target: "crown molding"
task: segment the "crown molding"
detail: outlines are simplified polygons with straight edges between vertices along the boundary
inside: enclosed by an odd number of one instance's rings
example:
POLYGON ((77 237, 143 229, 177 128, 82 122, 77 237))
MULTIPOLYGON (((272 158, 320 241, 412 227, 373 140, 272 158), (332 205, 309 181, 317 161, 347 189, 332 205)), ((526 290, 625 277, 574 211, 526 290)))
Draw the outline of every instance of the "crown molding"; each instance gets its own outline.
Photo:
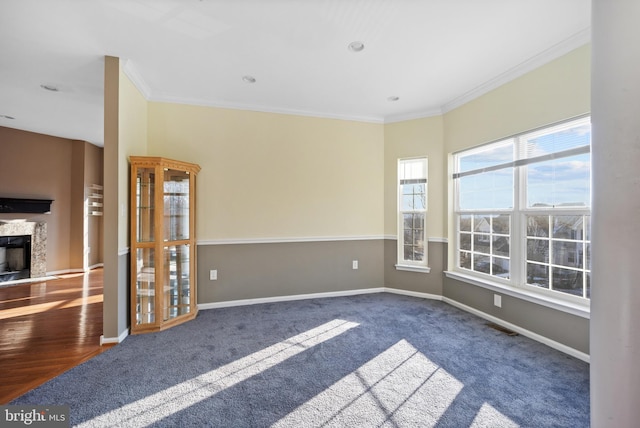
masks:
POLYGON ((387 124, 407 121, 411 120, 420 119, 431 117, 442 116, 443 112, 442 108, 438 107, 427 110, 413 112, 395 115, 389 115, 384 118, 384 123, 387 124))
POLYGON ((266 106, 262 105, 235 103, 212 101, 195 98, 178 97, 167 95, 154 96, 147 98, 150 102, 163 102, 196 106, 210 107, 237 110, 289 115, 319 118, 383 124, 385 120, 381 117, 373 116, 365 116, 319 112, 295 109, 266 106))
POLYGON ((535 56, 525 61, 502 74, 486 82, 443 105, 442 110, 443 114, 453 110, 495 89, 564 55, 590 42, 591 40, 591 27, 587 27, 579 32, 535 56))
POLYGON ((122 69, 124 73, 131 81, 134 85, 147 101, 151 99, 151 91, 149 87, 145 81, 135 67, 131 60, 126 59, 124 62, 122 69))

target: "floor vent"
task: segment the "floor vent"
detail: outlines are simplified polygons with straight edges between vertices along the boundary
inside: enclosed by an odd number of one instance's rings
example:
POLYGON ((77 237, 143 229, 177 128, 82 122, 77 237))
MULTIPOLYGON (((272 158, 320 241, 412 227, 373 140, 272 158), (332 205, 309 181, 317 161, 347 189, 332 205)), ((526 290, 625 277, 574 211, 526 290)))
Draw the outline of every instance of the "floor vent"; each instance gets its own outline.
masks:
POLYGON ((486 325, 496 330, 506 334, 510 336, 516 336, 519 334, 516 332, 511 330, 497 324, 493 323, 487 323, 486 325))

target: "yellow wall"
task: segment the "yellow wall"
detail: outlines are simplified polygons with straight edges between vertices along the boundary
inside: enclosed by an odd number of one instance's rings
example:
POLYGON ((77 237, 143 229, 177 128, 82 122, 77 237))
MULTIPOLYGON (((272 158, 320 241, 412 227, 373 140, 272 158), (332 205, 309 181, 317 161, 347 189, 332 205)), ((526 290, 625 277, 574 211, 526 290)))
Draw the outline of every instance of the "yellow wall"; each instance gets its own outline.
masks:
MULTIPOLYGON (((120 96, 125 99, 121 113, 121 172, 130 154, 161 156, 197 163, 203 168, 198 178, 197 210, 198 222, 197 240, 217 240, 287 238, 392 236, 396 234, 396 163, 398 158, 427 155, 429 162, 429 192, 428 237, 435 238, 447 237, 448 195, 447 154, 456 151, 588 112, 590 103, 590 46, 586 45, 461 106, 443 115, 383 125, 339 120, 146 101, 125 75, 121 76, 120 96)), ((129 204, 123 198, 128 192, 127 181, 120 177, 120 203, 129 204)), ((121 221, 120 248, 127 245, 128 237, 121 221)))
POLYGON ((197 181, 197 240, 332 237, 381 237, 383 229, 384 125, 339 120, 164 103, 150 102, 149 107, 149 155, 168 157, 199 164, 202 168, 197 181))
POLYGON ((443 159, 443 127, 442 116, 435 116, 389 124, 385 125, 384 133, 385 151, 385 180, 384 184, 385 206, 384 233, 389 236, 397 234, 397 159, 426 156, 428 160, 428 197, 427 234, 428 238, 441 238, 446 236, 443 216, 444 212, 442 208, 444 198, 445 174, 443 159))
POLYGON ((129 245, 129 175, 124 173, 129 171, 129 155, 146 155, 147 149, 147 118, 148 102, 123 72, 120 66, 119 81, 119 119, 118 151, 118 169, 120 173, 118 179, 118 214, 119 218, 118 225, 118 251, 124 251, 129 245))
POLYGON ((590 112, 590 45, 585 45, 504 85, 449 112, 444 115, 445 153, 453 152, 495 140, 590 112))

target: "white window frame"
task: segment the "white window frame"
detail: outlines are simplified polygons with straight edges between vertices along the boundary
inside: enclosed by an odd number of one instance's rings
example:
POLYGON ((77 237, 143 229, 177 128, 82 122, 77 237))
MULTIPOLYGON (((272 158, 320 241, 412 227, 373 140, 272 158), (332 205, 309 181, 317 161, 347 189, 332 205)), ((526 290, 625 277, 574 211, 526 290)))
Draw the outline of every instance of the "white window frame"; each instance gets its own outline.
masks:
POLYGON ((428 159, 425 155, 420 157, 404 158, 398 159, 397 166, 397 260, 396 269, 406 271, 429 273, 428 260, 427 218, 428 216, 428 159), (406 179, 402 174, 404 164, 417 162, 420 161, 423 165, 424 177, 413 177, 408 180, 417 180, 423 182, 425 187, 424 202, 424 209, 403 210, 403 196, 402 187, 406 179), (424 218, 424 223, 422 231, 423 249, 423 260, 408 260, 404 258, 405 235, 404 218, 405 213, 423 214, 424 218))
MULTIPOLYGON (((452 187, 453 193, 454 210, 452 219, 454 236, 451 243, 453 248, 453 259, 452 272, 447 272, 448 276, 486 287, 497 291, 510 290, 507 294, 511 294, 537 302, 537 296, 553 304, 548 306, 554 307, 556 301, 564 308, 576 308, 575 313, 583 316, 588 312, 589 298, 576 296, 565 292, 556 291, 527 284, 527 215, 572 216, 591 216, 591 207, 527 207, 526 191, 527 163, 516 156, 514 160, 513 195, 513 209, 471 210, 461 210, 459 206, 459 180, 454 178, 452 187), (460 267, 460 215, 508 214, 510 218, 510 276, 506 279, 460 267)), ((532 135, 537 132, 541 133, 563 125, 577 126, 582 123, 589 123, 591 117, 585 116, 545 127, 538 130, 526 132, 488 144, 497 144, 513 139, 516 152, 522 149, 522 143, 518 142, 519 138, 532 135)), ((457 171, 458 166, 455 161, 460 154, 468 155, 486 149, 489 145, 484 145, 479 147, 461 151, 453 154, 454 175, 457 171)), ((548 263, 542 263, 553 267, 553 257, 550 253, 548 263)), ((590 271, 586 266, 583 275, 590 271)), ((554 240, 549 236, 549 242, 554 240)), ((584 242, 590 241, 585 238, 584 242)))

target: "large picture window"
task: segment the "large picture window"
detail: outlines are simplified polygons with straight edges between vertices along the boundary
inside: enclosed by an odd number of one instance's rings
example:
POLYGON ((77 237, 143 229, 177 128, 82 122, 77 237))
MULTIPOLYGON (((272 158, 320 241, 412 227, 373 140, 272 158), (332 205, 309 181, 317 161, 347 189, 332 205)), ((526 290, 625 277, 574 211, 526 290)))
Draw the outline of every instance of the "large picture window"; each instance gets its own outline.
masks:
POLYGON ((398 164, 398 267, 426 268, 427 264, 426 227, 427 203, 427 158, 414 158, 412 159, 399 159, 398 164))
POLYGON ((506 285, 573 299, 590 299, 590 262, 591 166, 590 143, 591 128, 589 118, 580 118, 518 135, 476 148, 455 153, 453 157, 454 200, 455 206, 455 270, 506 285))

